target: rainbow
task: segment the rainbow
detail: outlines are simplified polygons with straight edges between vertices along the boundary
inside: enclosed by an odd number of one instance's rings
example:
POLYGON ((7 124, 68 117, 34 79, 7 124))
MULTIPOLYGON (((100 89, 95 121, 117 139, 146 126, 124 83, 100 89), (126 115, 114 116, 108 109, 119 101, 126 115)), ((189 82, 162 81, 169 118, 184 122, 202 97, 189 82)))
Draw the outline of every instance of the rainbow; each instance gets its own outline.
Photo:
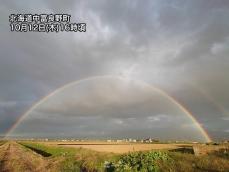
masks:
POLYGON ((64 86, 60 87, 42 98, 32 106, 23 114, 21 116, 9 129, 6 133, 5 138, 8 138, 21 122, 35 109, 40 105, 46 101, 47 99, 51 97, 57 93, 62 91, 67 88, 85 81, 88 81, 92 79, 110 78, 114 78, 127 80, 134 80, 140 82, 144 84, 155 91, 164 96, 169 100, 172 102, 182 111, 188 116, 198 129, 206 141, 207 142, 211 142, 212 140, 208 133, 205 130, 197 120, 192 113, 174 98, 167 93, 161 89, 155 87, 145 82, 134 79, 131 79, 119 76, 109 75, 105 75, 101 76, 96 76, 90 77, 65 84, 64 86))
POLYGON ((211 103, 213 104, 216 109, 217 107, 217 109, 222 115, 227 116, 228 116, 229 112, 219 103, 210 95, 200 86, 199 85, 188 82, 189 86, 190 85, 195 89, 205 98, 211 103))

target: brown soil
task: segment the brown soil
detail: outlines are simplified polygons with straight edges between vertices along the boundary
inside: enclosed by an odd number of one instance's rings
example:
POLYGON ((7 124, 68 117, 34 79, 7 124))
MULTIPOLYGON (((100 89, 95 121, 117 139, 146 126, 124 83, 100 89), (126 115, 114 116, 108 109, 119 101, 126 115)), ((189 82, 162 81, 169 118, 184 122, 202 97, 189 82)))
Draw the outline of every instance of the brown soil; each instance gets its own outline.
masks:
POLYGON ((45 159, 39 155, 31 151, 25 149, 20 145, 15 142, 9 142, 0 147, 0 171, 3 172, 44 172, 48 171, 46 168, 48 164, 47 163, 45 159))
POLYGON ((125 153, 136 151, 142 151, 153 150, 170 149, 175 149, 179 148, 177 145, 173 144, 135 144, 137 143, 132 144, 128 143, 130 144, 124 143, 126 144, 99 144, 93 143, 89 144, 87 143, 85 144, 64 144, 60 145, 66 147, 80 148, 84 148, 93 150, 101 152, 122 153, 120 154, 125 153))

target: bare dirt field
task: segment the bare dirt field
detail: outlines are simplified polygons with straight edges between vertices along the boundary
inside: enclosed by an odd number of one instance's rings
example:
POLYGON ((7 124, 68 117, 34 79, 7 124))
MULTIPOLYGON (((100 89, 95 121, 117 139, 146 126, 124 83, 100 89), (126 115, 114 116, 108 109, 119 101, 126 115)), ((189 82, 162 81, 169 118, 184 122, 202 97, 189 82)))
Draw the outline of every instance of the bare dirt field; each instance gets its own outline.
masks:
POLYGON ((166 149, 168 150, 180 148, 181 147, 186 145, 176 144, 152 144, 134 143, 119 143, 97 142, 55 142, 51 143, 48 143, 52 145, 57 145, 65 147, 80 148, 84 148, 93 150, 101 152, 123 153, 125 153, 135 151, 157 150, 166 149))
POLYGON ((61 145, 63 146, 70 147, 81 148, 79 147, 84 148, 91 149, 97 151, 104 152, 121 153, 125 153, 135 151, 142 151, 156 149, 175 149, 178 147, 174 145, 149 144, 143 144, 123 145, 113 145, 109 144, 111 145, 61 145))

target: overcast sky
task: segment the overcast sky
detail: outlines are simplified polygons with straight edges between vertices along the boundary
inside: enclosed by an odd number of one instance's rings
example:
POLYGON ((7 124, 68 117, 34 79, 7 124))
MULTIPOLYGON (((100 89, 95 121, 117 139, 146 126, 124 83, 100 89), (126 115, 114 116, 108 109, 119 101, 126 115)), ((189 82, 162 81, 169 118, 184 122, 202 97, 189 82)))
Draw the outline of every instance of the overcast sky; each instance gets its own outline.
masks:
POLYGON ((56 89, 70 82, 91 77, 105 75, 119 76, 137 81, 131 84, 117 78, 93 79, 82 83, 52 97, 29 115, 27 121, 20 131, 25 135, 36 134, 40 136, 46 132, 58 136, 82 136, 94 137, 98 136, 131 137, 150 136, 164 139, 172 137, 180 139, 201 139, 196 130, 191 124, 186 115, 160 95, 151 89, 149 94, 146 89, 141 87, 141 82, 145 82, 153 86, 164 90, 189 110, 213 139, 228 139, 229 133, 229 56, 229 0, 151 0, 147 1, 127 0, 120 0, 76 1, 72 0, 60 1, 33 1, 0 0, 0 117, 0 134, 3 135, 15 122, 22 115, 36 102, 56 89), (11 13, 31 13, 35 14, 66 13, 70 14, 72 22, 85 22, 88 30, 84 33, 24 33, 10 32, 9 17, 11 13), (34 133, 36 126, 30 125, 39 120, 39 124, 45 126, 38 133, 34 133), (74 124, 82 127, 74 128, 74 124))

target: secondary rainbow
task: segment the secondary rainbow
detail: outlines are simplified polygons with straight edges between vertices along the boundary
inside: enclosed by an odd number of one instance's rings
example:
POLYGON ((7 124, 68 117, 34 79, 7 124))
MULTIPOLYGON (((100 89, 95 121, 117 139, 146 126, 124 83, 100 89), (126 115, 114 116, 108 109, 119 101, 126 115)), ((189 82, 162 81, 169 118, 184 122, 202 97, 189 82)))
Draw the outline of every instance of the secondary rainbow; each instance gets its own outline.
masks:
POLYGON ((196 119, 192 113, 188 110, 180 103, 177 100, 161 89, 155 87, 143 81, 140 81, 135 79, 131 79, 119 76, 108 75, 104 75, 102 76, 96 76, 90 77, 72 82, 65 85, 55 90, 49 94, 42 98, 27 110, 11 127, 6 133, 5 138, 9 137, 10 135, 23 120, 35 109, 49 98, 59 92, 62 91, 67 88, 79 83, 93 79, 97 79, 106 78, 111 77, 109 78, 114 78, 128 80, 126 79, 133 80, 143 83, 146 86, 154 90, 165 97, 172 102, 189 117, 201 133, 204 138, 205 138, 206 142, 211 142, 212 140, 210 136, 196 119))
POLYGON ((229 112, 223 107, 225 106, 223 106, 217 101, 212 97, 214 96, 209 95, 206 91, 205 89, 204 89, 200 86, 199 85, 188 82, 189 86, 190 85, 195 89, 202 95, 203 95, 204 98, 206 98, 206 100, 213 104, 222 115, 227 116, 229 115, 229 112))

